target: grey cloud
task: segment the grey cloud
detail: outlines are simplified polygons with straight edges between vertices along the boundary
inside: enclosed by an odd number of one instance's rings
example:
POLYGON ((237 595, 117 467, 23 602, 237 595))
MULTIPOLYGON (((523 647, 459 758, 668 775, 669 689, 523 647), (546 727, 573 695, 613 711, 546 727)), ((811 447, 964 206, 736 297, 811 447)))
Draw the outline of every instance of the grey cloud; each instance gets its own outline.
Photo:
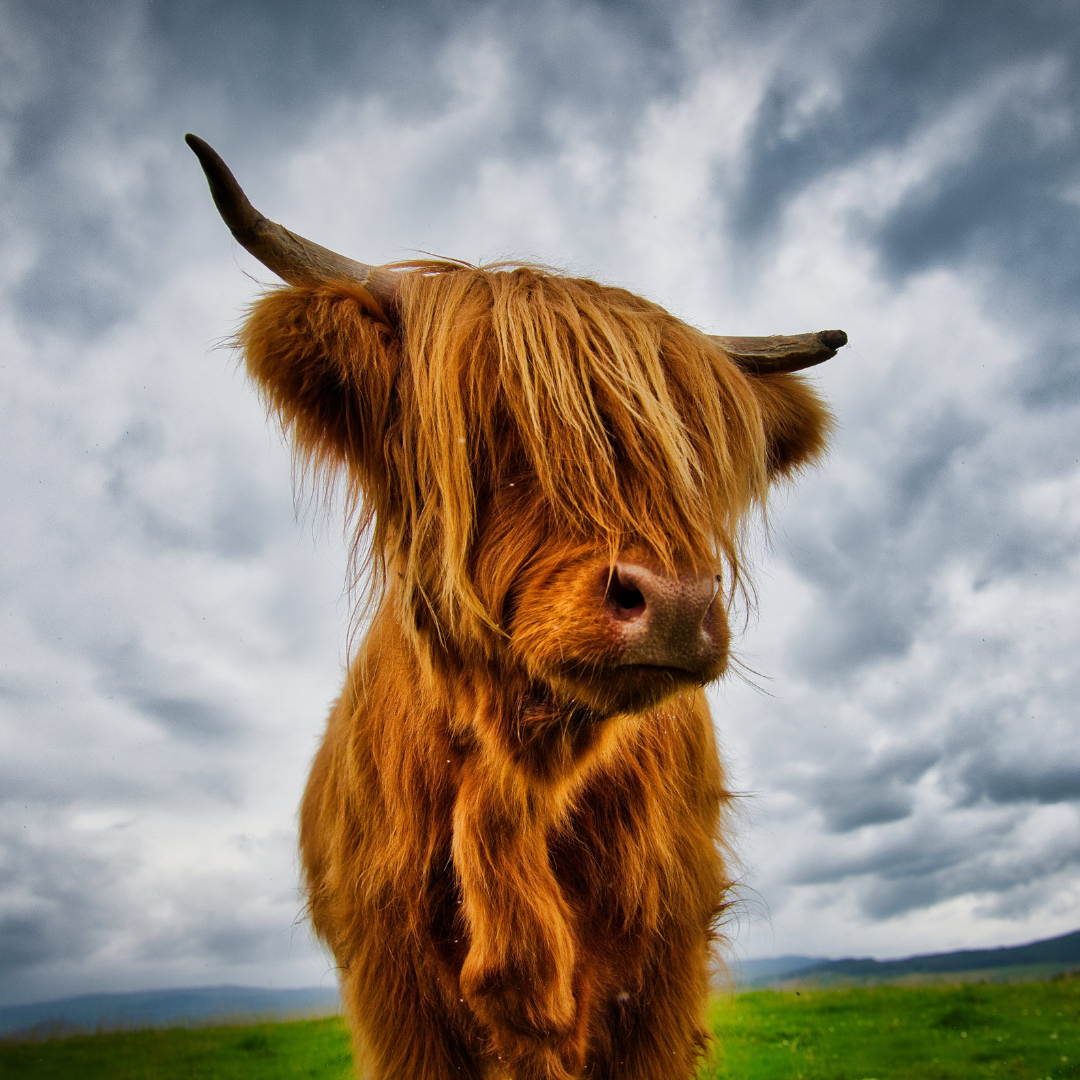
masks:
POLYGON ((209 548, 223 558, 233 560, 250 560, 263 553, 270 538, 281 528, 269 499, 254 485, 234 475, 227 478, 227 482, 215 486, 211 521, 212 531, 209 538, 209 548))
POLYGON ((20 680, 16 674, 0 681, 0 696, 16 703, 40 702, 46 697, 40 687, 35 685, 29 680, 20 680))
MULTIPOLYGON (((446 95, 434 57, 449 39, 493 40, 513 69, 517 100, 508 103, 512 120, 497 132, 501 152, 542 153, 552 145, 547 118, 565 102, 610 143, 632 133, 639 110, 682 87, 688 68, 679 34, 687 32, 689 9, 644 3, 539 4, 529 10, 507 3, 352 4, 330 0, 300 7, 241 0, 222 5, 199 0, 166 5, 116 2, 90 6, 74 18, 70 5, 14 3, 15 28, 42 52, 56 57, 43 88, 18 115, 18 156, 26 200, 46 215, 54 204, 61 218, 40 234, 73 237, 80 260, 47 251, 23 291, 26 301, 51 315, 74 306, 86 317, 106 318, 125 290, 107 285, 122 264, 126 283, 146 275, 148 252, 123 239, 131 231, 100 215, 60 166, 80 123, 105 106, 111 113, 110 129, 121 139, 180 118, 229 143, 231 159, 243 168, 250 153, 272 160, 274 146, 287 146, 329 98, 377 93, 407 121, 410 112, 437 113, 446 95), (110 72, 137 57, 138 86, 109 100, 110 72), (269 124, 251 125, 252 116, 273 118, 269 124), (96 250, 102 265, 87 261, 96 250)), ((971 89, 986 72, 1025 57, 1068 56, 1077 30, 1069 9, 1052 4, 1026 5, 1022 18, 1012 5, 924 2, 896 7, 838 4, 729 5, 696 28, 698 39, 723 41, 725 19, 758 40, 795 21, 839 82, 839 101, 804 117, 800 103, 809 77, 795 78, 781 65, 755 121, 743 193, 729 209, 738 231, 749 237, 777 219, 787 202, 817 177, 877 145, 896 146, 946 102, 971 89), (844 12, 862 34, 835 34, 844 12)), ((1005 117, 979 153, 883 223, 876 241, 884 264, 905 275, 940 259, 964 257, 975 237, 989 237, 999 270, 1070 295, 1078 265, 1068 233, 1076 233, 1076 211, 1054 193, 1073 173, 1078 159, 1071 143, 1037 138, 1029 116, 1005 117)), ((166 163, 149 160, 135 201, 153 200, 159 218, 179 192, 173 177, 184 157, 178 144, 166 163)), ((1061 86, 1077 84, 1066 71, 1061 86)))
POLYGON ((988 423, 948 406, 940 417, 910 417, 904 430, 882 434, 889 446, 873 448, 881 492, 870 499, 834 507, 828 532, 793 533, 788 555, 803 577, 816 583, 828 599, 828 617, 798 645, 797 657, 804 671, 821 680, 852 673, 869 664, 905 653, 926 611, 931 580, 927 570, 969 540, 976 555, 984 550, 987 540, 984 516, 973 512, 970 490, 963 490, 955 471, 959 458, 979 458, 988 423))
POLYGON ((237 739, 247 726, 242 718, 211 695, 200 672, 190 667, 171 662, 150 653, 137 641, 129 640, 112 646, 102 642, 89 652, 99 663, 99 684, 105 691, 128 701, 134 709, 161 725, 171 735, 184 740, 221 739, 237 739), (205 689, 202 696, 191 691, 205 689))
MULTIPOLYGON (((1056 409, 1072 390, 1070 325, 1062 303, 1076 279, 1076 212, 1062 191, 1080 164, 1075 146, 1047 121, 1075 109, 1075 15, 1064 5, 1046 4, 1021 13, 1014 5, 918 2, 909 5, 821 4, 735 4, 702 19, 697 40, 721 48, 721 26, 752 47, 773 41, 780 53, 745 147, 745 171, 707 208, 727 225, 724 256, 754 275, 755 255, 767 262, 793 200, 821 179, 882 151, 899 152, 962 103, 1012 70, 1043 65, 1047 81, 993 107, 960 159, 939 163, 890 211, 875 206, 848 213, 847 228, 869 251, 883 287, 899 293, 921 274, 943 266, 962 276, 1001 328, 1029 352, 988 398, 956 386, 921 413, 906 402, 917 399, 908 380, 934 377, 934 365, 976 365, 978 357, 954 355, 949 339, 916 342, 911 374, 899 373, 880 396, 862 400, 863 414, 841 417, 852 437, 845 449, 873 478, 854 500, 841 490, 819 517, 790 519, 792 568, 817 594, 809 625, 784 658, 811 689, 841 687, 870 714, 864 735, 851 735, 851 752, 831 761, 813 746, 820 779, 806 784, 786 773, 776 786, 797 798, 800 813, 820 812, 829 838, 817 834, 786 884, 844 886, 870 920, 885 920, 969 893, 1009 897, 1019 912, 1024 882, 1048 881, 1075 863, 1075 854, 1049 844, 1030 854, 1006 850, 1014 823, 980 816, 957 822, 950 813, 977 792, 990 803, 1018 790, 1014 777, 1037 774, 1014 769, 1012 787, 988 764, 970 777, 960 768, 980 741, 1002 738, 993 726, 942 734, 940 746, 922 732, 905 748, 877 757, 865 750, 886 727, 895 741, 936 713, 936 701, 1010 662, 987 651, 968 663, 972 642, 934 639, 935 592, 945 571, 961 563, 986 582, 1066 570, 1075 543, 1059 527, 1027 516, 1020 497, 1029 485, 1068 471, 1072 458, 1022 427, 1025 409, 1056 409), (882 701, 871 672, 901 662, 917 644, 939 657, 940 668, 915 669, 929 684, 919 704, 882 701), (918 790, 929 769, 939 769, 949 829, 929 827, 918 790), (819 57, 813 70, 790 62, 795 51, 819 57), (805 97, 823 86, 836 89, 807 110, 805 97)), ((592 134, 607 149, 634 138, 636 109, 679 91, 669 22, 649 31, 634 20, 616 23, 603 64, 593 71, 579 60, 602 36, 539 34, 495 4, 472 24, 492 34, 502 57, 514 62, 514 97, 490 138, 501 155, 542 155, 552 146, 556 108, 597 121, 592 134), (629 72, 641 72, 640 89, 630 84, 629 72)), ((447 168, 448 186, 467 183, 476 143, 447 168)), ((438 184, 418 185, 416 211, 438 184)), ((1067 791, 1067 777, 1039 791, 1067 791)), ((407 107, 425 108, 426 88, 407 107)))
POLYGON ((1023 771, 1002 769, 989 772, 982 777, 986 796, 994 802, 1032 801, 1045 804, 1080 799, 1080 765, 1051 767, 1034 774, 1028 771, 1031 766, 1026 762, 1023 771))
POLYGON ((1029 363, 1017 374, 1016 383, 1022 402, 1032 410, 1050 410, 1075 405, 1080 398, 1080 326, 1063 324, 1060 339, 1043 341, 1029 363))
POLYGON ((497 40, 535 96, 520 110, 519 133, 528 141, 545 138, 540 106, 559 96, 626 108, 626 93, 640 101, 679 83, 680 71, 675 59, 677 13, 647 2, 539 3, 526 8, 497 0, 418 0, 392 5, 323 0, 304 6, 243 0, 224 5, 202 0, 147 8, 149 34, 169 66, 170 78, 186 86, 196 74, 216 88, 235 114, 270 113, 277 122, 292 125, 316 103, 341 94, 342 88, 378 90, 404 118, 438 111, 442 103, 441 73, 431 58, 454 37, 497 40), (605 48, 583 63, 588 38, 602 35, 605 48))
MULTIPOLYGON (((791 880, 798 884, 826 884, 864 877, 893 883, 910 879, 923 880, 936 874, 949 871, 964 859, 969 850, 971 836, 945 836, 924 827, 913 826, 890 831, 865 851, 839 855, 815 855, 805 858, 792 873, 791 880)), ((979 841, 986 841, 986 836, 979 836, 979 841)))
POLYGON ((190 985, 211 972, 248 969, 260 964, 281 968, 290 949, 306 947, 306 933, 293 928, 301 905, 295 886, 260 896, 256 905, 245 905, 251 886, 244 874, 268 874, 267 857, 279 862, 292 846, 291 836, 266 837, 241 856, 255 856, 256 871, 243 861, 236 874, 194 873, 157 896, 153 911, 144 903, 140 876, 151 860, 137 857, 138 839, 122 834, 130 843, 117 842, 116 833, 104 843, 100 832, 72 835, 55 815, 33 820, 39 837, 35 845, 25 845, 13 824, 18 818, 7 803, 0 818, 8 827, 0 838, 0 1004, 65 995, 72 987, 87 988, 87 971, 97 973, 89 979, 89 988, 161 985, 164 972, 175 971, 172 981, 190 985))
POLYGON ((0 840, 3 855, 0 868, 0 986, 19 970, 59 960, 75 960, 89 956, 101 943, 109 929, 108 905, 116 899, 112 893, 118 868, 70 847, 51 844, 33 848, 18 843, 10 835, 0 840))
POLYGON ((122 767, 109 770, 87 768, 87 762, 68 757, 59 767, 27 768, 23 760, 15 765, 6 762, 0 766, 0 787, 6 800, 33 806, 51 808, 68 805, 75 801, 110 803, 120 801, 131 807, 142 807, 162 800, 163 793, 158 778, 137 775, 122 767))
POLYGON ((910 814, 913 806, 913 796, 895 784, 883 787, 869 786, 864 783, 843 782, 832 788, 827 797, 818 798, 818 807, 824 811, 828 828, 834 832, 847 832, 869 825, 881 824, 903 819, 910 814))
POLYGON ((890 919, 911 911, 928 908, 955 895, 944 884, 944 875, 881 877, 872 879, 859 893, 859 906, 865 915, 874 919, 890 919))
POLYGON ((1034 478, 1067 474, 1075 464, 1075 447, 1066 439, 1044 449, 1034 439, 1009 446, 1008 429, 995 430, 988 416, 966 416, 947 406, 941 419, 911 418, 906 432, 896 438, 892 455, 881 462, 868 461, 881 486, 873 496, 833 506, 828 529, 799 530, 798 521, 790 523, 788 555, 802 577, 819 587, 821 616, 812 635, 805 635, 794 645, 791 656, 805 676, 819 682, 855 677, 870 664, 904 655, 931 613, 937 573, 960 560, 970 567, 980 588, 1015 575, 1066 574, 1079 545, 1077 536, 1054 523, 1031 518, 1019 497, 1034 478))
POLYGON ((816 682, 828 682, 837 677, 848 677, 867 665, 905 653, 913 639, 917 617, 905 595, 887 592, 880 578, 872 581, 864 568, 863 580, 839 594, 832 594, 833 604, 827 618, 819 621, 814 633, 803 638, 793 657, 804 672, 811 673, 816 682))
POLYGON ((850 677, 869 664, 904 654, 912 642, 927 589, 921 577, 905 572, 905 565, 918 553, 893 551, 903 545, 902 537, 886 535, 880 524, 869 517, 837 522, 836 533, 819 547, 800 537, 792 548, 795 565, 810 580, 822 585, 822 610, 811 634, 802 635, 792 647, 791 658, 803 674, 819 683, 850 677))
POLYGON ((125 516, 135 525, 143 542, 159 549, 196 546, 197 540, 196 531, 177 522, 140 498, 132 488, 132 472, 161 457, 165 449, 163 435, 159 427, 150 421, 141 421, 130 426, 112 447, 106 447, 101 460, 110 473, 105 490, 115 505, 116 511, 125 516))
POLYGON ((236 920, 232 925, 222 923, 219 915, 214 912, 204 933, 194 942, 184 942, 184 952, 201 951, 221 962, 232 963, 251 963, 271 957, 278 951, 275 942, 265 926, 255 926, 249 921, 236 920))
POLYGON ((1045 805, 1080 800, 1080 761, 1037 761, 1026 755, 1018 757, 1013 763, 1003 759, 999 750, 985 750, 971 756, 959 772, 958 779, 967 790, 961 804, 971 805, 981 799, 1000 804, 1031 802, 1045 805))
MULTIPOLYGON (((740 4, 743 20, 776 30, 784 20, 798 22, 802 47, 810 37, 820 64, 833 73, 841 92, 838 100, 807 117, 800 101, 813 76, 805 69, 781 68, 757 118, 750 165, 733 217, 743 235, 752 235, 774 221, 791 195, 840 164, 875 147, 898 146, 989 73, 1052 56, 1065 66, 1057 96, 1071 100, 1079 83, 1072 72, 1080 30, 1074 12, 1066 3, 1035 3, 1019 8, 1005 1, 944 3, 926 0, 903 5, 832 3, 740 4)), ((1054 182, 1071 178, 1078 158, 1075 141, 1050 138, 1022 104, 1004 110, 977 157, 955 167, 884 223, 878 236, 883 261, 897 273, 908 274, 937 260, 963 258, 975 243, 991 243, 1002 266, 1017 269, 1018 260, 1042 273, 1056 261, 1046 256, 1059 248, 1075 274, 1077 259, 1054 229, 1073 216, 1055 196, 1054 182)))
POLYGON ((1066 870, 1074 872, 1080 865, 1080 844, 1065 845, 1058 846, 1018 859, 1003 860, 995 857, 993 851, 973 846, 967 857, 925 874, 900 873, 889 871, 869 880, 859 893, 862 908, 870 918, 885 919, 965 895, 1000 896, 999 911, 1029 912, 1038 901, 1038 893, 1049 894, 1055 876, 1066 870))
MULTIPOLYGON (((313 119, 331 102, 375 96, 404 124, 442 112, 448 90, 440 55, 453 40, 478 45, 490 40, 513 77, 504 121, 489 134, 501 153, 544 154, 554 146, 549 114, 567 106, 610 140, 630 135, 641 109, 680 85, 684 71, 673 42, 675 19, 653 4, 516 4, 423 0, 393 5, 326 0, 301 6, 240 0, 223 3, 194 0, 167 4, 118 0, 75 8, 58 0, 10 2, 8 33, 20 52, 36 56, 35 83, 6 118, 13 147, 5 179, 17 213, 9 217, 9 235, 24 236, 36 255, 12 294, 27 322, 62 327, 78 335, 100 334, 136 311, 149 286, 161 282, 184 240, 164 223, 181 219, 201 181, 180 135, 190 128, 219 144, 241 176, 265 174, 282 154, 309 133, 313 119), (110 161, 129 175, 122 199, 103 197, 86 165, 110 161)), ((442 160, 424 185, 423 199, 444 198, 473 181, 482 146, 442 160)))
MULTIPOLYGON (((839 687, 871 718, 832 759, 810 736, 802 745, 820 779, 796 783, 777 739, 761 757, 814 826, 788 884, 844 885, 876 920, 970 892, 997 891, 1002 911, 1030 910, 1043 883, 1075 866, 1075 853, 1049 846, 1029 858, 1006 852, 999 871, 980 856, 1008 839, 980 818, 946 833, 922 828, 916 790, 935 767, 951 806, 1011 813, 1075 796, 1071 756, 1049 765, 1029 749, 978 756, 979 743, 1004 738, 991 724, 944 732, 940 749, 923 731, 906 748, 876 757, 868 748, 886 728, 894 742, 956 690, 948 670, 918 669, 925 690, 888 698, 869 674, 923 645, 952 669, 972 646, 928 637, 933 589, 945 568, 964 560, 981 581, 1067 568, 1076 546, 1065 527, 1026 517, 1018 496, 1031 483, 1070 472, 1075 456, 1070 438, 1017 433, 1019 413, 1038 409, 1050 424, 1076 396, 1079 326, 1061 314, 1076 281, 1076 209, 1061 194, 1078 167, 1075 146, 1040 128, 1044 111, 1075 109, 1075 14, 1068 4, 944 3, 749 2, 735 4, 418 2, 393 4, 228 2, 70 4, 23 0, 8 5, 18 43, 48 60, 1 122, 11 137, 6 234, 32 240, 37 260, 18 286, 19 317, 36 332, 60 330, 72 344, 41 363, 78 363, 81 344, 131 316, 189 251, 191 207, 210 215, 205 187, 179 135, 191 128, 219 145, 239 174, 275 186, 281 150, 303 145, 332 102, 378 101, 392 127, 442 115, 448 83, 447 48, 486 44, 510 74, 492 120, 462 145, 420 157, 400 199, 419 229, 473 182, 483 161, 548 161, 569 121, 603 151, 638 152, 642 117, 675 102, 705 64, 758 47, 771 80, 744 150, 745 173, 702 211, 730 224, 722 259, 740 264, 748 249, 770 255, 786 208, 815 182, 879 149, 898 149, 1004 66, 1047 60, 1061 65, 1047 91, 1000 108, 965 159, 938 170, 889 214, 850 215, 849 228, 870 250, 885 288, 895 290, 932 267, 953 267, 1030 353, 994 400, 940 402, 937 418, 912 415, 906 374, 869 405, 864 398, 841 420, 870 482, 858 497, 827 487, 829 505, 789 519, 792 571, 816 595, 808 625, 782 658, 810 695, 839 687), (118 167, 123 197, 92 186, 103 161, 118 167), (827 83, 837 90, 807 111, 803 96, 827 83)), ((168 802, 170 785, 240 803, 241 751, 250 752, 249 724, 227 690, 194 664, 159 656, 133 620, 72 616, 74 578, 91 579, 100 569, 89 552, 51 596, 35 596, 30 621, 50 643, 62 632, 74 667, 88 662, 96 687, 150 722, 183 757, 167 780, 85 776, 76 787, 37 774, 20 787, 55 806, 77 801, 168 802)), ((133 554, 195 553, 295 583, 264 591, 236 619, 290 621, 306 582, 296 563, 273 562, 267 548, 296 526, 244 463, 222 462, 195 512, 184 513, 140 470, 175 453, 164 425, 151 416, 101 455, 111 481, 85 544, 107 545, 126 575, 166 572, 167 559, 134 567, 133 554)), ((109 884, 62 845, 42 855, 85 879, 42 881, 40 919, 13 905, 6 935, 12 965, 48 961, 48 941, 74 958, 91 955, 109 884)), ((184 896, 163 928, 137 928, 147 962, 194 956, 248 964, 272 953, 268 933, 227 891, 205 904, 184 896)), ((336 620, 296 616, 285 663, 316 683, 295 657, 316 638, 332 653, 336 620)), ((1010 660, 986 652, 962 674, 975 683, 1010 660)), ((621 189, 599 216, 598 230, 619 229, 621 189)), ((30 882, 46 871, 19 863, 12 872, 30 882)), ((935 342, 935 362, 967 361, 935 342)), ((828 696, 807 706, 816 720, 829 711, 828 696)))
POLYGON ((458 23, 483 5, 473 2, 451 3, 446 0, 413 0, 402 4, 346 3, 341 0, 317 0, 301 8, 291 4, 242 0, 220 5, 209 0, 191 0, 169 5, 146 6, 148 37, 167 67, 169 81, 187 87, 195 80, 211 87, 215 98, 237 117, 257 113, 273 114, 281 124, 294 126, 298 116, 309 115, 313 104, 346 87, 379 86, 397 97, 402 108, 435 108, 433 93, 439 77, 425 61, 458 23))
POLYGON ((977 914, 992 918, 1018 921, 1029 918, 1055 900, 1055 893, 1063 887, 1068 888, 1076 868, 1067 863, 1056 871, 1052 870, 1046 874, 1018 881, 982 898, 977 914))
POLYGON ((1065 835, 1033 849, 1016 835, 1024 820, 1021 816, 957 819, 939 815, 888 826, 861 852, 822 854, 804 857, 789 878, 796 885, 846 884, 854 888, 862 912, 872 920, 888 919, 965 895, 987 897, 990 905, 998 895, 1004 908, 1014 904, 1017 911, 1029 911, 1038 901, 1037 896, 1051 893, 1055 877, 1080 868, 1080 843, 1065 835))
POLYGON ((135 701, 138 707, 144 712, 160 721, 172 734, 185 739, 221 738, 235 735, 238 726, 236 720, 215 704, 194 698, 172 697, 144 697, 135 701))
POLYGON ((152 503, 139 492, 138 477, 175 453, 175 448, 167 444, 163 431, 151 419, 132 423, 114 445, 104 448, 100 460, 109 473, 105 491, 113 503, 113 514, 130 524, 129 540, 151 551, 183 548, 208 551, 230 560, 248 560, 262 554, 270 538, 283 524, 270 498, 250 476, 239 469, 217 469, 203 477, 201 485, 209 490, 196 519, 174 512, 165 499, 152 503))
MULTIPOLYGON (((1038 101, 1028 110, 1009 102, 989 126, 976 153, 938 178, 936 185, 921 188, 892 214, 877 236, 886 267, 898 275, 912 274, 936 263, 976 257, 1024 280, 1039 292, 1041 303, 1053 299, 1061 304, 1076 293, 1080 272, 1073 245, 1080 228, 1080 209, 1065 199, 1065 186, 1074 180, 1078 160, 1074 134, 1065 128, 1048 137, 1037 113, 1038 101)), ((1057 106, 1075 115, 1077 71, 1071 63, 1061 74, 1060 94, 1051 95, 1057 106)), ((1048 40, 1043 44, 1047 57, 1066 59, 1060 43, 1048 40)))
POLYGON ((904 819, 911 813, 914 803, 913 785, 940 760, 940 750, 915 746, 891 751, 865 769, 832 768, 810 788, 808 798, 824 815, 827 829, 835 833, 846 833, 866 826, 888 823, 904 819))
MULTIPOLYGON (((939 417, 915 417, 910 429, 900 434, 891 472, 886 479, 890 496, 889 515, 883 523, 883 529, 890 531, 904 527, 920 514, 927 512, 930 500, 944 488, 948 490, 954 487, 948 474, 959 456, 977 453, 988 431, 989 423, 985 418, 965 415, 952 403, 946 405, 939 417)), ((948 355, 942 357, 942 363, 950 363, 948 355)))
POLYGON ((4 169, 9 202, 8 234, 30 238, 36 257, 12 293, 26 320, 90 334, 100 333, 136 309, 148 281, 161 280, 160 229, 152 227, 162 210, 169 212, 168 175, 139 142, 140 129, 148 127, 147 91, 132 74, 131 53, 140 35, 139 4, 74 5, 44 2, 7 4, 8 31, 19 51, 34 56, 33 87, 4 119, 12 150, 4 169), (139 165, 141 174, 119 206, 103 196, 86 164, 111 148, 122 168, 139 165))

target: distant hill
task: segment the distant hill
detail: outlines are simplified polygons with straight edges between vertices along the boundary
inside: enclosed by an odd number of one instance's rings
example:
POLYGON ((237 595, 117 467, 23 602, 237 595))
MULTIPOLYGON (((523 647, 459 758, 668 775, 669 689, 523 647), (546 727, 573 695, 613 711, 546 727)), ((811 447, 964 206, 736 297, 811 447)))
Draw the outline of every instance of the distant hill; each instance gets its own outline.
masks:
POLYGON ((879 982, 920 975, 930 976, 966 972, 989 972, 993 970, 1030 968, 1032 974, 1048 974, 1080 967, 1080 930, 1059 937, 1037 941, 1023 946, 919 955, 893 961, 880 961, 868 958, 821 961, 795 968, 789 967, 786 973, 754 980, 756 984, 795 981, 826 985, 838 982, 879 982))
POLYGON ((727 963, 727 968, 736 985, 741 988, 761 986, 793 977, 803 970, 821 965, 829 962, 826 958, 795 955, 786 955, 781 957, 757 959, 730 959, 727 963))
POLYGON ((337 989, 319 987, 278 990, 225 985, 224 986, 127 993, 91 994, 54 1001, 0 1008, 0 1036, 33 1031, 50 1034, 84 1030, 151 1027, 205 1022, 225 1018, 249 1019, 258 1017, 280 1018, 302 1014, 331 1014, 339 1009, 337 989))

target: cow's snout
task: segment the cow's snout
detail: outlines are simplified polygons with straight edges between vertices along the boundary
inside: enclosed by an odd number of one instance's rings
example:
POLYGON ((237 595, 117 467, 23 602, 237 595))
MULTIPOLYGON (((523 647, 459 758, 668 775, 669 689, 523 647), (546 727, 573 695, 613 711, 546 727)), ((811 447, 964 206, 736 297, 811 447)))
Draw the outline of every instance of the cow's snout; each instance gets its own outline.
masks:
POLYGON ((617 662, 618 666, 637 665, 676 669, 703 676, 710 672, 723 657, 727 644, 727 624, 719 594, 719 578, 714 575, 692 575, 668 576, 647 567, 629 562, 618 562, 605 577, 604 609, 621 648, 617 662))

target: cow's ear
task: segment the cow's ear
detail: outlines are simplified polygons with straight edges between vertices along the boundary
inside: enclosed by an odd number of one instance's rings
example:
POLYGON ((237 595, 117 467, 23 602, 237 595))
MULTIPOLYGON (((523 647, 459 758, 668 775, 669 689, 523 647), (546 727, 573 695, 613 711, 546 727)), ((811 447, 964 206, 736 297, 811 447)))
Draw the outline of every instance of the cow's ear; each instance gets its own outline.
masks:
POLYGON ((393 387, 401 355, 400 337, 377 303, 362 286, 345 283, 275 289, 255 303, 237 339, 245 354, 249 374, 256 381, 270 409, 276 413, 302 462, 318 469, 347 465, 358 470, 362 481, 379 468, 393 387))
POLYGON ((761 409, 766 444, 767 464, 770 480, 786 478, 801 468, 817 461, 824 454, 833 426, 832 417, 823 400, 812 385, 799 376, 793 374, 749 375, 757 395, 761 409))

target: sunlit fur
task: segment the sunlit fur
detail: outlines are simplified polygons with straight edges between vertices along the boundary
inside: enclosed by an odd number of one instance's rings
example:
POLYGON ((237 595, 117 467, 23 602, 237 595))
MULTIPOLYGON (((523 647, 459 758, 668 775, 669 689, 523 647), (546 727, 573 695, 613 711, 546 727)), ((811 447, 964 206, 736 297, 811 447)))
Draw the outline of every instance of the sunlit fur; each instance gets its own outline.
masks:
POLYGON ((289 434, 302 464, 329 484, 343 479, 357 517, 357 557, 371 570, 370 625, 359 645, 309 781, 301 813, 301 846, 312 919, 337 959, 360 1068, 372 1080, 686 1078, 706 1044, 701 1022, 710 946, 729 886, 722 853, 726 791, 701 684, 722 674, 727 656, 697 675, 660 668, 618 667, 619 648, 600 614, 606 576, 617 559, 629 558, 667 574, 719 574, 729 600, 744 581, 738 530, 769 485, 820 455, 830 423, 820 399, 796 376, 748 377, 709 338, 637 295, 532 267, 478 269, 451 263, 416 263, 407 267, 393 322, 359 285, 280 289, 258 301, 241 335, 248 367, 289 434))

